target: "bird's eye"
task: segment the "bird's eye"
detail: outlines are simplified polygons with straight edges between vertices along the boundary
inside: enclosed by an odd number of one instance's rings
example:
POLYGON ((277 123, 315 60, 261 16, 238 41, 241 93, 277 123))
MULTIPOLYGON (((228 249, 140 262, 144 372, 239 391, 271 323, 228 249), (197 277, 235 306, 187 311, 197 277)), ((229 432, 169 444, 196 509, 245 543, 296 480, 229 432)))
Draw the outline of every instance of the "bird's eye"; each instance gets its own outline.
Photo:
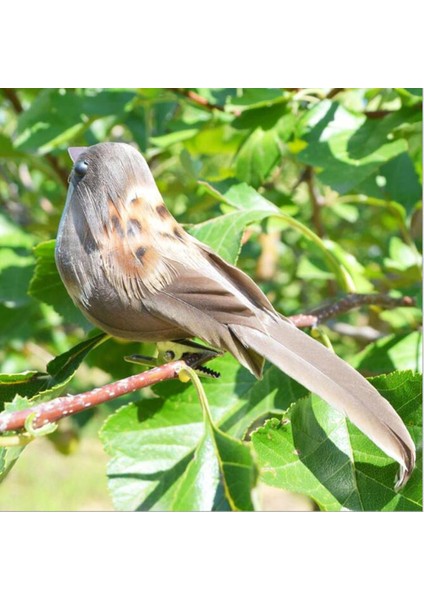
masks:
POLYGON ((77 161, 74 165, 74 171, 78 177, 83 177, 86 173, 88 168, 88 164, 86 161, 82 160, 81 161, 77 161))

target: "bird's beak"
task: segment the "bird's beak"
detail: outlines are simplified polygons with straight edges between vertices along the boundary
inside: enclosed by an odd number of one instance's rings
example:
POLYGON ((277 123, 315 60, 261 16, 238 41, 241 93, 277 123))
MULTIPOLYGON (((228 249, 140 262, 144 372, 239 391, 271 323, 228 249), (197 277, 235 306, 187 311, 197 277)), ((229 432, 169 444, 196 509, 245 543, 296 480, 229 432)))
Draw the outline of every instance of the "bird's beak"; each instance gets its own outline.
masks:
POLYGON ((68 147, 68 152, 73 162, 76 162, 81 153, 83 153, 86 149, 87 151, 87 147, 70 147, 69 149, 68 147))

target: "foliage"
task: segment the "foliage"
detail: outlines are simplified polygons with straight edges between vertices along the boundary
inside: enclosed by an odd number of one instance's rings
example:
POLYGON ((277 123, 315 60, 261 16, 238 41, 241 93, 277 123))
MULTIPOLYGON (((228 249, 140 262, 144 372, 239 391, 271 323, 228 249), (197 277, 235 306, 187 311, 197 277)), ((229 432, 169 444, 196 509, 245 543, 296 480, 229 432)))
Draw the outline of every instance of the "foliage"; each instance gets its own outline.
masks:
MULTIPOLYGON (((68 298, 54 265, 54 239, 63 206, 71 162, 66 151, 68 146, 90 145, 105 140, 131 142, 143 151, 171 213, 194 235, 255 278, 282 314, 304 313, 332 297, 348 291, 413 296, 417 307, 388 309, 371 307, 343 315, 323 328, 338 354, 362 371, 399 412, 416 442, 419 460, 415 473, 400 494, 392 490, 397 466, 337 412, 268 363, 259 382, 228 354, 214 361, 212 368, 221 372, 220 380, 203 380, 211 417, 202 408, 193 385, 171 380, 110 403, 100 437, 110 457, 108 473, 110 491, 118 510, 260 510, 252 490, 258 482, 306 494, 323 510, 421 510, 421 429, 420 322, 422 142, 422 89, 154 89, 3 89, 0 110, 0 371, 0 400, 8 411, 31 399, 30 404, 70 391, 79 392, 137 371, 122 358, 131 353, 151 354, 152 346, 100 338, 68 298), (340 331, 341 321, 353 335, 340 331)), ((22 448, 0 449, 0 471, 5 475, 18 459, 22 448)), ((75 426, 84 427, 90 416, 74 418, 75 426)))

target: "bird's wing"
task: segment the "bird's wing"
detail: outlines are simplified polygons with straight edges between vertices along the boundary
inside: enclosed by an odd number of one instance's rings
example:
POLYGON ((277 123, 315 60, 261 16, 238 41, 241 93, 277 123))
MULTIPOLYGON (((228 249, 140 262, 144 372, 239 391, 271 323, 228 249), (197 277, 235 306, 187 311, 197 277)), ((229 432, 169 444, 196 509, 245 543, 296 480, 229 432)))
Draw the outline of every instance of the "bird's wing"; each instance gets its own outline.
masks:
POLYGON ((172 267, 178 275, 158 293, 145 293, 142 300, 143 306, 149 313, 188 332, 195 337, 199 337, 212 346, 229 351, 245 366, 257 376, 261 375, 264 359, 252 348, 248 348, 241 344, 231 327, 232 324, 250 324, 262 331, 261 319, 257 316, 255 307, 246 296, 236 290, 236 286, 221 276, 213 267, 208 269, 206 263, 201 271, 173 262, 172 267))
POLYGON ((378 446, 402 466, 397 485, 403 485, 409 477, 415 463, 415 446, 406 427, 392 407, 367 380, 348 364, 322 345, 298 329, 285 318, 277 314, 259 289, 250 278, 209 251, 208 262, 198 271, 175 262, 173 266, 178 272, 178 276, 158 293, 144 299, 144 305, 155 314, 191 332, 216 347, 230 351, 239 361, 258 375, 262 367, 262 357, 266 358, 283 371, 317 394, 345 415, 378 446))

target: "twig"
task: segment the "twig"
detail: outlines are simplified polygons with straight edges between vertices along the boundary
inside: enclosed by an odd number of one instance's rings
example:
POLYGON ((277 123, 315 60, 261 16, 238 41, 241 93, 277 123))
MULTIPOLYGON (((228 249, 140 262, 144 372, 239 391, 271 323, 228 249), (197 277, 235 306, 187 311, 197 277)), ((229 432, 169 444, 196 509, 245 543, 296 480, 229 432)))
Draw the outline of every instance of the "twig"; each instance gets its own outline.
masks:
POLYGON ((328 93, 326 97, 328 98, 326 99, 330 99, 334 97, 341 92, 345 90, 345 88, 332 88, 328 93))
MULTIPOLYGON (((317 235, 322 239, 326 238, 326 234, 322 219, 321 210, 325 203, 323 198, 319 191, 315 182, 314 172, 312 166, 307 166, 303 172, 302 179, 307 185, 311 202, 312 210, 312 221, 317 235)), ((328 296, 335 296, 337 292, 336 283, 330 279, 327 283, 328 296)))
POLYGON ((207 99, 203 97, 196 92, 182 88, 164 88, 171 92, 185 97, 192 102, 209 110, 217 110, 223 112, 226 110, 222 105, 214 104, 210 103, 207 99))
POLYGON ((63 168, 59 163, 56 157, 52 155, 47 155, 46 158, 47 160, 50 164, 59 177, 64 186, 67 187, 68 183, 68 179, 69 175, 68 170, 63 168))
POLYGON ((369 111, 364 111, 364 115, 368 117, 366 118, 373 119, 378 119, 383 118, 388 115, 393 114, 394 111, 388 110, 367 110, 369 111))
POLYGON ((313 170, 311 166, 307 166, 303 177, 303 181, 305 181, 307 185, 311 201, 312 209, 312 219, 317 235, 321 238, 325 237, 325 232, 321 217, 321 209, 324 204, 324 201, 316 186, 314 179, 314 175, 313 170))
MULTIPOLYGON (((398 111, 380 109, 382 110, 370 110, 364 111, 364 114, 367 118, 372 119, 380 119, 390 115, 394 114, 398 111)), ((422 110, 422 102, 415 104, 414 105, 411 109, 413 112, 417 111, 421 112, 422 110)))
POLYGON ((314 174, 312 166, 306 166, 301 173, 291 191, 294 192, 300 184, 305 183, 307 184, 308 191, 310 196, 312 208, 312 219, 316 233, 322 238, 325 236, 325 233, 321 218, 321 207, 324 206, 324 199, 318 190, 314 181, 314 174))
POLYGON ((385 308, 404 307, 411 307, 415 305, 414 300, 410 297, 406 296, 399 298, 394 298, 385 294, 349 294, 339 300, 311 310, 309 314, 302 314, 294 315, 289 319, 299 328, 316 326, 324 321, 359 307, 369 305, 380 306, 385 308))
POLYGON ((19 98, 14 88, 1 88, 5 96, 9 101, 12 105, 14 109, 17 114, 23 112, 23 107, 19 98))
MULTIPOLYGON (((0 416, 0 433, 18 430, 24 428, 28 418, 32 415, 31 428, 36 429, 54 423, 67 416, 75 414, 118 397, 163 381, 177 378, 182 370, 187 369, 187 363, 181 360, 168 363, 90 391, 75 395, 69 395, 57 398, 26 409, 14 412, 3 412, 0 416)), ((334 316, 364 305, 376 305, 385 307, 414 306, 414 301, 411 297, 393 298, 384 294, 350 294, 338 301, 313 310, 307 315, 301 314, 292 316, 290 319, 298 328, 315 326, 324 321, 334 316)))
POLYGON ((180 360, 159 366, 142 373, 132 376, 84 393, 59 397, 53 400, 42 403, 34 407, 14 412, 0 414, 0 433, 22 429, 25 425, 26 419, 33 414, 32 426, 35 430, 49 423, 53 423, 64 417, 81 412, 87 409, 134 391, 167 380, 176 378, 181 370, 187 366, 184 361, 180 360))

